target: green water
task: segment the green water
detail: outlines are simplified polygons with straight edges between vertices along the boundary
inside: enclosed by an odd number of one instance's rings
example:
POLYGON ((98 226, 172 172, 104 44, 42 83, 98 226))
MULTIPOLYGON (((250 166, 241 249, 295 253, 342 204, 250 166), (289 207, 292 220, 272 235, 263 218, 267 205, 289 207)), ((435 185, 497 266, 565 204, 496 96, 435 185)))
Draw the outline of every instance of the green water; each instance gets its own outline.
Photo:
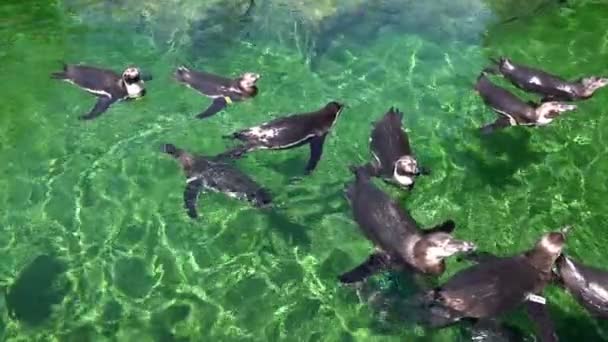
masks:
MULTIPOLYGON (((488 56, 506 54, 521 62, 538 65, 568 77, 608 73, 608 5, 584 0, 567 8, 548 7, 536 16, 501 25, 489 6, 476 0, 440 1, 433 5, 401 1, 402 26, 379 28, 374 35, 355 25, 331 45, 312 71, 306 61, 316 36, 307 27, 315 20, 293 9, 315 6, 293 6, 277 1, 259 1, 251 23, 240 24, 234 17, 239 8, 207 16, 198 1, 139 2, 115 1, 1 1, 0 6, 0 204, 0 285, 6 290, 39 255, 48 255, 33 264, 24 295, 15 299, 21 319, 10 316, 4 298, 0 300, 0 336, 7 341, 463 341, 465 335, 458 327, 431 332, 396 319, 386 318, 353 289, 339 286, 335 277, 364 259, 373 248, 359 232, 341 191, 351 177, 346 166, 367 160, 370 124, 393 105, 401 109, 419 160, 433 170, 432 176, 421 178, 411 195, 386 188, 425 227, 452 217, 457 223, 457 237, 474 241, 484 250, 506 255, 529 247, 543 232, 567 224, 576 225, 566 251, 585 263, 602 267, 608 238, 604 231, 608 171, 605 109, 608 104, 608 90, 604 90, 552 125, 539 129, 509 129, 492 137, 480 138, 475 128, 495 118, 470 88, 488 56), (301 174, 308 156, 308 148, 279 152, 255 152, 235 164, 273 192, 277 209, 268 214, 220 194, 202 194, 199 201, 200 220, 189 220, 182 206, 183 176, 176 162, 159 152, 160 143, 171 143, 197 153, 216 154, 230 146, 221 135, 288 113, 315 110, 331 99, 349 104, 326 143, 324 157, 313 175, 295 183, 289 180, 301 174), (48 78, 62 60, 102 66, 118 70, 133 62, 153 74, 145 100, 117 104, 97 120, 85 122, 76 119, 90 109, 95 99, 75 87, 48 78), (204 121, 193 119, 210 101, 171 80, 171 72, 183 62, 193 68, 232 76, 247 70, 262 74, 259 96, 204 121)), ((608 326, 591 318, 564 291, 548 289, 549 307, 563 341, 608 339, 608 326)), ((382 274, 369 281, 371 289, 390 299, 408 292, 399 275, 382 274)), ((519 313, 507 319, 529 332, 530 323, 519 313)), ((451 260, 442 281, 464 265, 451 260)))

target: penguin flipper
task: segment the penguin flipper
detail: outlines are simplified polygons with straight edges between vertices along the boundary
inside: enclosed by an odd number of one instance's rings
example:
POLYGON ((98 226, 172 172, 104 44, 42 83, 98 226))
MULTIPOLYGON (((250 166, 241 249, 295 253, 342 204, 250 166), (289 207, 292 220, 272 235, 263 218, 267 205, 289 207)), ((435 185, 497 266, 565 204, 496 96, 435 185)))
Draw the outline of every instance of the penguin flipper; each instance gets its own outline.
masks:
POLYGON ((338 276, 339 281, 344 284, 348 284, 362 281, 372 275, 388 268, 389 264, 389 258, 387 254, 383 252, 375 252, 368 257, 364 262, 352 269, 338 276))
POLYGON ((217 97, 219 98, 215 98, 211 105, 203 112, 197 115, 196 118, 200 119, 204 119, 212 116, 216 114, 222 110, 226 107, 228 103, 225 97, 217 97))
POLYGON ((503 129, 509 126, 510 126, 510 124, 509 120, 505 117, 501 116, 492 123, 484 126, 479 129, 480 131, 483 135, 487 135, 492 133, 498 130, 503 129))
POLYGON ((305 169, 305 174, 310 174, 316 167, 321 158, 323 151, 323 147, 325 139, 327 135, 325 133, 324 135, 317 137, 312 138, 309 143, 310 147, 310 156, 309 160, 305 169))
MULTIPOLYGON (((562 100, 557 97, 550 95, 545 95, 540 101, 541 104, 547 102, 555 101, 562 100)), ((537 105, 538 107, 538 104, 537 105)))
POLYGON ((450 234, 451 233, 455 230, 456 226, 455 222, 454 221, 450 219, 451 220, 446 220, 446 221, 431 228, 427 229, 424 230, 424 234, 431 234, 439 232, 442 232, 450 234))
POLYGON ((82 120, 90 120, 95 118, 99 116, 105 112, 116 100, 114 98, 106 96, 99 96, 97 101, 95 105, 91 111, 88 114, 80 116, 81 121, 82 120))
POLYGON ((528 315, 535 325, 537 330, 538 336, 540 341, 547 342, 556 342, 559 340, 557 336, 555 326, 553 321, 547 308, 546 304, 527 300, 525 304, 528 315))
POLYGON ((199 178, 197 178, 188 182, 184 191, 183 197, 184 199, 184 206, 187 211, 188 216, 193 219, 198 218, 198 213, 196 208, 198 197, 201 191, 203 186, 203 181, 199 178))

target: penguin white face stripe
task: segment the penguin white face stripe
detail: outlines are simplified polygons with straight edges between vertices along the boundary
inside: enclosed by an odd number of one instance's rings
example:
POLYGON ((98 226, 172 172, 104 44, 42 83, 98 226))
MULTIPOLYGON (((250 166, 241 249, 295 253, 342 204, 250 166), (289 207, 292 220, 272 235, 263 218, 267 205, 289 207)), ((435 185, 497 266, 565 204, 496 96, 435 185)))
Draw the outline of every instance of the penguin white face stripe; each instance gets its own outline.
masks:
POLYGON ((515 68, 508 59, 505 59, 504 64, 503 64, 506 69, 511 71, 515 69, 515 68))
POLYGON ((129 97, 136 98, 141 96, 143 88, 143 82, 139 82, 131 84, 124 83, 129 97))
POLYGON ((393 175, 396 181, 405 186, 408 186, 414 183, 413 177, 400 175, 395 171, 393 175))
POLYGON ((549 253, 553 254, 557 254, 561 252, 562 248, 563 247, 552 242, 551 242, 548 236, 544 236, 541 241, 540 243, 541 247, 547 251, 549 253))

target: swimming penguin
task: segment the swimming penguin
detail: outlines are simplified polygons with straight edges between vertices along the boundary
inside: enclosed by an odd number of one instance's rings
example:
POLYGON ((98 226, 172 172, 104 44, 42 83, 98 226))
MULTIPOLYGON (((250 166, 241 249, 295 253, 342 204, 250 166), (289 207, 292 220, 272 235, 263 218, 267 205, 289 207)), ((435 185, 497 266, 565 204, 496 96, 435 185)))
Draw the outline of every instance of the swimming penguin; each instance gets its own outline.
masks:
POLYGON ((283 150, 295 148, 306 144, 310 145, 310 157, 305 169, 305 174, 310 174, 316 167, 321 158, 325 140, 343 110, 344 105, 335 101, 331 101, 318 111, 287 115, 259 125, 238 131, 223 137, 230 139, 237 139, 244 143, 225 153, 235 157, 239 157, 248 152, 264 149, 273 150, 283 150))
POLYGON ((144 86, 144 82, 152 79, 150 75, 143 75, 137 67, 129 67, 125 69, 121 76, 113 71, 90 66, 66 64, 64 62, 63 71, 51 73, 51 77, 71 83, 98 97, 96 104, 89 113, 79 117, 83 120, 88 120, 96 118, 102 114, 114 103, 118 101, 134 99, 145 96, 146 90, 144 86))
POLYGON ((546 301, 541 295, 545 287, 552 280, 552 269, 565 244, 566 235, 570 227, 565 227, 561 231, 551 232, 543 235, 531 250, 509 257, 499 257, 488 254, 475 265, 458 272, 445 283, 427 293, 425 299, 431 315, 428 323, 434 327, 443 327, 457 322, 461 320, 479 320, 492 319, 517 309, 520 305, 525 304, 529 315, 535 322, 543 341, 556 341, 554 327, 545 306, 546 301))
POLYGON ((497 60, 493 60, 494 65, 485 69, 488 72, 501 75, 511 82, 512 84, 525 91, 536 93, 544 97, 542 102, 551 101, 566 101, 583 100, 592 97, 597 90, 608 85, 608 78, 595 76, 586 77, 571 81, 565 80, 560 77, 535 68, 514 63, 509 58, 501 57, 497 60))
POLYGON ((442 274, 446 268, 444 259, 458 253, 472 252, 477 247, 472 242, 457 240, 451 235, 455 228, 455 224, 452 220, 448 220, 430 229, 421 230, 416 222, 407 211, 402 208, 386 194, 373 184, 368 173, 364 167, 350 167, 355 174, 355 181, 347 186, 345 195, 353 211, 353 216, 363 234, 377 247, 365 262, 338 277, 342 283, 359 282, 376 273, 384 270, 406 266, 421 274, 436 275, 442 274))
POLYGON ((572 259, 572 258, 562 254, 556 263, 556 267, 559 283, 573 295, 580 304, 596 317, 604 319, 608 319, 608 271, 585 265, 572 259))
POLYGON ((374 158, 373 161, 366 166, 372 175, 381 177, 386 181, 411 190, 413 188, 416 177, 422 174, 426 175, 431 172, 427 169, 419 166, 417 161, 411 149, 407 133, 403 130, 402 125, 403 113, 396 109, 391 107, 380 120, 376 121, 369 140, 371 153, 374 158))
POLYGON ((270 206, 272 201, 271 194, 248 176, 228 163, 217 157, 208 157, 189 153, 170 144, 163 144, 162 151, 169 154, 179 161, 185 173, 187 179, 184 194, 184 205, 190 218, 197 218, 198 214, 196 208, 196 204, 199 193, 203 190, 209 190, 217 192, 221 192, 229 196, 242 200, 246 200, 258 208, 264 208, 270 206))
POLYGON ((237 78, 233 79, 205 72, 190 70, 184 66, 180 66, 175 73, 175 78, 178 82, 182 83, 208 97, 213 99, 212 104, 204 111, 195 117, 202 119, 210 117, 224 109, 229 104, 239 101, 243 101, 256 96, 258 92, 256 83, 261 77, 258 73, 246 72, 237 78))
POLYGON ((550 123, 562 113, 575 110, 577 106, 560 102, 552 101, 539 104, 529 102, 527 103, 520 99, 510 92, 503 88, 492 83, 485 75, 485 73, 481 73, 476 83, 475 88, 485 104, 492 108, 499 116, 495 121, 480 128, 480 131, 484 134, 488 134, 500 129, 510 126, 524 125, 527 126, 544 126, 550 123))

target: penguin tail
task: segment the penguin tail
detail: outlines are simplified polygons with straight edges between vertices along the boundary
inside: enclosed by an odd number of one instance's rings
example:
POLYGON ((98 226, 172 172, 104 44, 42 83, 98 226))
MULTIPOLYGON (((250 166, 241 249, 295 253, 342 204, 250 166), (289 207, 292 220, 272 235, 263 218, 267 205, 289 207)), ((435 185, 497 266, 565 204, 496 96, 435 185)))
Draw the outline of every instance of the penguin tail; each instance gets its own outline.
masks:
POLYGON ((243 145, 241 145, 231 149, 230 149, 216 156, 216 158, 221 159, 238 159, 248 152, 248 147, 243 145))
POLYGON ((180 152, 178 148, 175 145, 171 144, 163 144, 161 147, 161 151, 165 153, 169 154, 175 157, 178 157, 180 152))
POLYGON ((59 62, 62 66, 62 68, 63 70, 59 72, 55 72, 51 73, 51 78, 54 79, 68 79, 67 74, 68 64, 63 61, 59 61, 59 62))
POLYGON ((229 140, 232 140, 237 139, 238 133, 230 133, 232 134, 222 135, 221 138, 229 140))
POLYGON ((486 74, 491 74, 496 75, 501 73, 500 71, 500 67, 502 63, 503 57, 495 58, 497 57, 489 57, 489 61, 493 64, 492 65, 487 67, 482 70, 482 73, 486 74))
POLYGON ((184 66, 182 65, 178 67, 174 74, 175 78, 179 81, 183 82, 187 77, 188 74, 190 70, 184 66))
POLYGON ((349 170, 354 174, 357 180, 362 179, 368 179, 371 177, 372 173, 370 169, 370 165, 368 164, 364 164, 366 165, 351 165, 349 166, 349 170))

